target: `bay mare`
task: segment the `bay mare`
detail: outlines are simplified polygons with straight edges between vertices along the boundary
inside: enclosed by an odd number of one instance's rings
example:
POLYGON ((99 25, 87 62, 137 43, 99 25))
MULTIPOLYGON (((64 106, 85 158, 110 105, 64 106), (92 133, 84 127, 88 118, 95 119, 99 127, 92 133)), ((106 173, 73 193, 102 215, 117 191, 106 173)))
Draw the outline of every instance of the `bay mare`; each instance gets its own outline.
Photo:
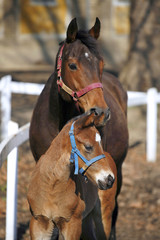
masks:
MULTIPOLYGON (((100 22, 97 17, 95 24, 89 31, 79 31, 77 25, 76 19, 72 20, 68 27, 66 35, 66 39, 60 46, 56 59, 55 71, 50 77, 47 82, 44 89, 40 95, 34 110, 31 122, 30 133, 30 144, 33 155, 36 161, 44 154, 49 147, 52 141, 58 134, 67 121, 73 117, 94 109, 98 115, 101 110, 105 115, 104 122, 99 125, 98 128, 101 135, 103 148, 106 152, 110 153, 116 164, 117 170, 117 191, 115 207, 112 218, 112 227, 110 239, 116 239, 115 231, 115 227, 118 211, 117 197, 120 192, 122 181, 122 164, 125 158, 127 152, 128 146, 127 110, 127 95, 117 78, 107 72, 103 72, 103 68, 104 64, 103 59, 98 49, 97 40, 100 34, 100 22)), ((99 202, 97 202, 97 209, 100 208, 99 202)))

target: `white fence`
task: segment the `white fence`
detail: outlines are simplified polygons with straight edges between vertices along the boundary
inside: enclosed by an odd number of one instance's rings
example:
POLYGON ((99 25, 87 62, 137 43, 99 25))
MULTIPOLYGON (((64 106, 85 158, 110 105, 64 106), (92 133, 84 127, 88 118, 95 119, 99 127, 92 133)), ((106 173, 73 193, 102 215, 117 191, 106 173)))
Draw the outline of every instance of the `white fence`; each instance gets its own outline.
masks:
POLYGON ((17 212, 17 175, 18 167, 17 169, 18 157, 18 151, 17 147, 26 141, 29 137, 29 123, 19 129, 18 128, 18 124, 14 122, 10 121, 8 125, 8 131, 10 135, 11 136, 7 137, 1 142, 0 147, 0 167, 1 167, 3 163, 7 158, 7 192, 6 213, 6 240, 16 240, 17 236, 16 232, 17 212))
MULTIPOLYGON (((6 224, 6 240, 16 240, 16 218, 17 194, 16 196, 17 188, 17 147, 26 141, 29 137, 29 123, 22 127, 18 131, 18 125, 10 121, 11 117, 11 94, 16 93, 38 95, 42 90, 45 85, 42 84, 11 82, 11 76, 5 76, 0 80, 1 104, 1 136, 3 140, 0 145, 0 168, 7 157, 7 201, 6 224)), ((157 141, 157 104, 160 103, 160 95, 155 88, 150 88, 147 93, 137 92, 128 92, 128 107, 137 106, 147 104, 147 132, 146 136, 147 146, 147 153, 146 153, 148 161, 156 161, 157 141)))
POLYGON ((0 90, 1 96, 0 94, 1 114, 1 139, 3 140, 0 145, 0 168, 4 162, 7 158, 7 191, 6 214, 6 240, 16 240, 17 236, 16 230, 17 210, 17 171, 18 151, 17 147, 26 141, 29 137, 29 123, 22 127, 18 131, 18 124, 10 121, 11 117, 11 101, 12 93, 24 94, 35 95, 39 95, 42 90, 44 86, 43 84, 26 83, 14 82, 12 81, 11 76, 6 76, 0 79, 0 90))
POLYGON ((146 127, 146 154, 147 160, 152 162, 156 161, 157 153, 157 125, 158 109, 158 105, 160 102, 160 93, 158 93, 156 88, 151 88, 146 92, 148 93, 140 92, 132 92, 128 91, 128 107, 144 105, 144 104, 147 105, 146 127))
MULTIPOLYGON (((147 125, 146 134, 146 146, 147 144, 146 152, 147 160, 150 161, 155 161, 156 159, 157 147, 157 106, 160 102, 160 95, 155 88, 152 88, 147 91, 147 93, 141 92, 132 92, 128 91, 128 107, 144 105, 147 105, 147 112, 146 121, 147 125)), ((1 97, 0 101, 1 105, 1 140, 6 139, 4 138, 8 136, 8 124, 11 118, 11 99, 12 93, 26 94, 33 95, 39 95, 42 90, 44 86, 44 84, 27 83, 17 82, 13 82, 11 78, 11 76, 6 76, 0 79, 0 87, 1 97)))
POLYGON ((1 139, 3 139, 8 136, 8 124, 11 118, 11 101, 12 93, 21 94, 35 95, 39 95, 42 90, 44 86, 44 84, 27 83, 17 82, 13 82, 11 76, 9 75, 2 78, 1 77, 0 84, 0 89, 1 97, 0 101, 1 107, 1 139))

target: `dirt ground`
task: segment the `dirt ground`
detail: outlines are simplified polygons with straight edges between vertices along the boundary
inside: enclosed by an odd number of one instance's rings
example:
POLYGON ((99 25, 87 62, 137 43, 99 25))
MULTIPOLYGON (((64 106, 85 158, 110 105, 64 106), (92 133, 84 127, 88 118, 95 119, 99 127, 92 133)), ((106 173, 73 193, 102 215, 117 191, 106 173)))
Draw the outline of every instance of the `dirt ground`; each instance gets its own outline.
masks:
MULTIPOLYGON (((136 107, 128 109, 128 123, 130 136, 129 145, 130 145, 127 157, 123 165, 123 185, 121 193, 118 200, 119 202, 119 213, 117 225, 117 240, 160 240, 160 160, 160 134, 158 134, 158 140, 157 161, 154 163, 150 163, 146 161, 146 155, 145 151, 146 146, 145 139, 146 141, 145 107, 136 107)), ((35 164, 31 154, 28 142, 19 148, 18 177, 18 217, 17 222, 18 240, 26 240, 30 239, 28 225, 29 227, 30 214, 26 198, 27 188, 32 170, 35 164)), ((12 120, 18 122, 21 126, 30 121, 31 116, 37 97, 24 95, 13 95, 12 100, 12 120)), ((5 239, 6 193, 6 161, 0 170, 0 240, 5 239)), ((33 74, 22 74, 13 74, 15 80, 21 81, 45 83, 45 80, 49 77, 50 73, 33 74)), ((158 124, 160 127, 160 120, 158 124)))

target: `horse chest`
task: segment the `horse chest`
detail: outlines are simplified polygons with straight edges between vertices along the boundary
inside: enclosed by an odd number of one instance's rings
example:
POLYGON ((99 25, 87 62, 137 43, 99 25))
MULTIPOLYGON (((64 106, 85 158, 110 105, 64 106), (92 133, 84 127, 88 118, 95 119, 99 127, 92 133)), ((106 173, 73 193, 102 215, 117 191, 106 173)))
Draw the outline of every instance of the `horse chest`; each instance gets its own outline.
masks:
MULTIPOLYGON (((68 189, 66 192, 62 193, 58 200, 58 201, 55 208, 52 209, 52 219, 56 224, 60 228, 64 221, 66 222, 70 221, 71 217, 74 215, 81 217, 85 207, 84 204, 84 203, 80 198, 80 196, 78 196, 73 192, 68 189)), ((51 210, 51 208, 49 209, 51 210)))

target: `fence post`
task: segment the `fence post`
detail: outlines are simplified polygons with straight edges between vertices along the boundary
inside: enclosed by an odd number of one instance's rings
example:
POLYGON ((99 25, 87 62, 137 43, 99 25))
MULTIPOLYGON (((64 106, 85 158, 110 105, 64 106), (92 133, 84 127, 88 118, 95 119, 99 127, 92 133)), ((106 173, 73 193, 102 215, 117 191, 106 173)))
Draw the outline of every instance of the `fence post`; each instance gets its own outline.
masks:
POLYGON ((147 160, 150 162, 154 162, 156 161, 157 147, 157 89, 155 88, 150 88, 147 92, 147 160))
MULTIPOLYGON (((16 228, 17 218, 17 172, 18 172, 17 168, 18 156, 18 152, 17 148, 14 148, 10 153, 8 156, 7 161, 7 194, 6 213, 6 240, 16 240, 17 238, 17 232, 16 228)), ((10 135, 15 134, 18 130, 18 124, 14 122, 10 121, 8 125, 8 131, 10 135)))
POLYGON ((11 118, 11 76, 10 75, 2 77, 0 82, 1 88, 1 102, 0 100, 1 106, 1 137, 0 135, 1 140, 8 136, 8 124, 11 118))

